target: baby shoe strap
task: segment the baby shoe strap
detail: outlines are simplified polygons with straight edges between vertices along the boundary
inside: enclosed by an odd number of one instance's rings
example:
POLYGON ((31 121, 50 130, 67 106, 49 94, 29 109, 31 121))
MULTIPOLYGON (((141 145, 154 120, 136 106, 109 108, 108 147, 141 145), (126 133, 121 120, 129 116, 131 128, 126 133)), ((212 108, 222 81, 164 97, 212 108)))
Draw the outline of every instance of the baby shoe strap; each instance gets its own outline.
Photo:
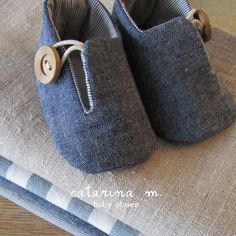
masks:
POLYGON ((84 48, 84 43, 81 42, 76 40, 63 40, 65 41, 61 41, 53 45, 54 48, 62 47, 64 46, 71 45, 73 45, 69 47, 64 53, 61 59, 61 66, 62 68, 66 60, 70 54, 71 53, 74 51, 80 51, 82 52, 84 48))

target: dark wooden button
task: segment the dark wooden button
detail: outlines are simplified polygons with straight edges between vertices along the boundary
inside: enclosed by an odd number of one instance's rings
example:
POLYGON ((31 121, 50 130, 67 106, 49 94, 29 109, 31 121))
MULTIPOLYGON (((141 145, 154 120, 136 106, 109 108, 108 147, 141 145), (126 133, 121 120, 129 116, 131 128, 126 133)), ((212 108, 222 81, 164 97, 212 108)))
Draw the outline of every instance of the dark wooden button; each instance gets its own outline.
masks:
POLYGON ((211 25, 210 20, 207 14, 204 10, 200 9, 199 10, 198 9, 194 15, 194 18, 199 20, 202 24, 203 27, 201 33, 204 43, 205 42, 211 41, 210 40, 212 36, 212 29, 211 25))

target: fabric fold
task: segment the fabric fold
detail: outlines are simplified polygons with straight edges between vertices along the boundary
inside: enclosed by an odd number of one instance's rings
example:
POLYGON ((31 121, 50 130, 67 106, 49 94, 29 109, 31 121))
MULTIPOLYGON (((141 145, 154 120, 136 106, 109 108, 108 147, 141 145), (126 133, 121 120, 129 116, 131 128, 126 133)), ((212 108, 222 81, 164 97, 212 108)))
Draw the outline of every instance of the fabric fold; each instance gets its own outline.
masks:
MULTIPOLYGON (((88 233, 91 235, 108 235, 113 236, 120 235, 133 236, 140 235, 140 232, 125 224, 91 205, 84 202, 75 197, 75 193, 68 193, 57 187, 48 181, 29 171, 0 156, 0 181, 6 189, 7 182, 9 186, 9 191, 18 193, 20 198, 27 200, 39 208, 46 209, 50 206, 51 212, 60 217, 63 210, 67 212, 67 218, 69 222, 77 218, 78 218, 78 228, 84 229, 82 228, 88 229, 88 233)), ((3 188, 2 194, 4 195, 7 194, 7 188, 5 193, 3 188)))
POLYGON ((106 234, 98 230, 94 227, 85 222, 84 222, 76 217, 60 208, 53 205, 28 191, 13 183, 0 176, 0 195, 15 203, 20 206, 34 214, 55 225, 64 230, 74 235, 83 236, 106 236, 106 234))

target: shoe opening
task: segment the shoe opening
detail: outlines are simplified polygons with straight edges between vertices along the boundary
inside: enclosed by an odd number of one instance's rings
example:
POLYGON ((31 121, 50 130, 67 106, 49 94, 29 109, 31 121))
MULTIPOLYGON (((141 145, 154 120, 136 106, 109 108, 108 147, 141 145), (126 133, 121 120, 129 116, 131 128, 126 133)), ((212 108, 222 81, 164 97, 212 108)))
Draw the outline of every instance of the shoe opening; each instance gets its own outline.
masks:
MULTIPOLYGON (((109 14, 103 6, 96 0, 46 0, 46 4, 49 17, 58 37, 58 40, 76 40, 84 42, 90 39, 110 39, 119 37, 119 34, 112 21, 109 14)), ((68 59, 70 67, 73 77, 75 85, 79 98, 85 113, 89 113, 93 107, 92 97, 90 93, 91 92, 87 76, 85 69, 84 63, 81 57, 80 52, 76 51, 71 53, 68 59)))
POLYGON ((126 11, 138 28, 142 30, 146 30, 155 26, 166 22, 176 17, 181 16, 187 16, 191 9, 191 8, 187 0, 119 0, 126 11))

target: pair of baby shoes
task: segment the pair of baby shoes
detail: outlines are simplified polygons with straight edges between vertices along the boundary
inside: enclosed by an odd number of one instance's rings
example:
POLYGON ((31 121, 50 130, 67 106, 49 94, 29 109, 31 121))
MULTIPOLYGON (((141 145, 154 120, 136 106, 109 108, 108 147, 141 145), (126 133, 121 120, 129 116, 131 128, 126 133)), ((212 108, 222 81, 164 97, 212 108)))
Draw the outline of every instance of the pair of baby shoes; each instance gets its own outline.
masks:
POLYGON ((203 140, 228 127, 236 117, 236 108, 233 99, 226 88, 218 77, 208 58, 203 42, 209 40, 211 36, 210 24, 206 15, 203 11, 192 10, 186 0, 115 0, 113 12, 113 19, 101 3, 96 0, 45 0, 43 7, 43 24, 40 42, 40 47, 35 59, 35 70, 42 109, 57 147, 64 158, 73 166, 89 173, 95 173, 132 166, 146 160, 156 148, 156 134, 171 140, 181 142, 195 142, 203 140))

